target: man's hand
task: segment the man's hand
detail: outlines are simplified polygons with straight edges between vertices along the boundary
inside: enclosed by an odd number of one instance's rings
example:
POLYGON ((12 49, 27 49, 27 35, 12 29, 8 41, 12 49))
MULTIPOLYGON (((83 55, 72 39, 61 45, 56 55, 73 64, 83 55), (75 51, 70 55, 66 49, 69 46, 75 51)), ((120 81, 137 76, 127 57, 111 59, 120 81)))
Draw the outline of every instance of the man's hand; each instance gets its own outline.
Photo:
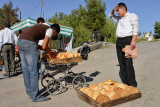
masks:
POLYGON ((133 35, 130 45, 131 45, 131 50, 135 49, 136 47, 136 39, 137 35, 133 35))
POLYGON ((117 5, 112 9, 115 11, 119 9, 119 5, 117 5))
POLYGON ((111 14, 112 15, 114 15, 114 11, 118 10, 119 9, 119 5, 117 5, 112 9, 111 14))
POLYGON ((55 50, 51 50, 51 53, 56 53, 56 51, 55 50))
POLYGON ((130 47, 131 49, 132 50, 136 48, 136 42, 133 40, 132 40, 130 45, 132 46, 130 47))

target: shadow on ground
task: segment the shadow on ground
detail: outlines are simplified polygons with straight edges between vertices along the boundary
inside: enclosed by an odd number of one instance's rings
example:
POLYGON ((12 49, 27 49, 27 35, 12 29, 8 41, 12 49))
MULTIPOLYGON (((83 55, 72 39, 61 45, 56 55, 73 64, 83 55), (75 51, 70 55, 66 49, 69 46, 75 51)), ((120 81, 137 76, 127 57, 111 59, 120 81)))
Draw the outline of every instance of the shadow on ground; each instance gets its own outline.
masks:
MULTIPOLYGON (((59 72, 59 70, 55 72, 51 72, 49 75, 48 73, 43 76, 47 78, 43 78, 42 79, 43 82, 43 79, 46 79, 45 82, 48 82, 46 86, 47 87, 45 87, 39 91, 41 95, 46 96, 50 95, 49 94, 53 95, 51 94, 55 95, 55 93, 57 93, 56 95, 61 94, 67 91, 68 89, 73 88, 76 90, 80 88, 81 87, 78 83, 80 81, 83 83, 81 84, 86 83, 82 86, 87 86, 85 87, 89 86, 89 82, 93 81, 95 77, 96 77, 102 72, 96 71, 92 73, 88 75, 90 76, 86 76, 86 74, 85 76, 86 72, 74 73, 70 70, 70 71, 62 71, 60 70, 59 72), (62 77, 60 77, 57 79, 54 78, 54 76, 61 72, 65 73, 67 72, 67 74, 62 77), (46 81, 49 76, 50 80, 46 81), (51 89, 52 87, 53 89, 53 90, 51 89), (57 91, 52 91, 55 90, 57 91), (78 82, 76 82, 77 80, 78 82)), ((42 82, 40 83, 44 84, 42 82)), ((45 85, 41 85, 43 86, 45 85)))

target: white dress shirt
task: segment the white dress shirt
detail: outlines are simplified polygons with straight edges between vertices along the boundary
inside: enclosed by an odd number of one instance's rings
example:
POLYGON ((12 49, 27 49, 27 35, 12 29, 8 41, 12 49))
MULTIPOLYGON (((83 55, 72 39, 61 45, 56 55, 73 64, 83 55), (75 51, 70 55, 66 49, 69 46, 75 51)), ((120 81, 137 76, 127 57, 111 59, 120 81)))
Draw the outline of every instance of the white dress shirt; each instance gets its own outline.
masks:
POLYGON ((125 37, 129 36, 138 35, 139 31, 138 16, 136 14, 132 13, 128 13, 130 12, 126 13, 124 17, 117 16, 115 15, 110 15, 112 14, 109 15, 111 19, 116 21, 117 22, 118 22, 116 33, 116 36, 119 37, 125 37))
POLYGON ((12 43, 13 45, 17 45, 18 38, 17 37, 17 36, 14 31, 8 28, 6 28, 0 31, 0 51, 2 46, 2 45, 6 43, 12 43))

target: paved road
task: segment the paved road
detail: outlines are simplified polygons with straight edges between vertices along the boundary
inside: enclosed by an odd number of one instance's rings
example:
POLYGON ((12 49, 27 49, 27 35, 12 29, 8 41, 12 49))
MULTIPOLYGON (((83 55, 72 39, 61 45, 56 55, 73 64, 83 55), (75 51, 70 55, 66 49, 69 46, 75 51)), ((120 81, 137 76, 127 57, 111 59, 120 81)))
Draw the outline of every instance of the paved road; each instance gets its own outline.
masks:
MULTIPOLYGON (((118 105, 115 107, 160 107, 159 100, 160 102, 160 91, 159 93, 160 88, 159 84, 160 78, 159 79, 160 73, 160 68, 159 70, 160 64, 160 42, 150 42, 148 43, 137 43, 138 47, 138 58, 134 60, 134 63, 138 85, 138 89, 142 92, 142 96, 141 98, 118 105)), ((8 78, 4 78, 0 72, 0 107, 90 107, 90 105, 80 100, 77 96, 77 94, 75 90, 69 86, 69 90, 65 91, 59 95, 54 96, 48 95, 52 98, 50 101, 42 102, 37 102, 33 103, 25 93, 25 90, 23 81, 23 77, 22 75, 18 75, 17 77, 8 78)), ((76 73, 83 73, 86 77, 89 84, 96 84, 105 80, 110 79, 120 82, 119 73, 119 68, 116 56, 115 46, 113 43, 109 48, 99 49, 90 53, 87 61, 84 61, 80 63, 76 66, 72 68, 72 71, 76 73)), ((43 94, 47 95, 47 93, 42 87, 40 83, 39 82, 40 89, 42 93, 43 94)))

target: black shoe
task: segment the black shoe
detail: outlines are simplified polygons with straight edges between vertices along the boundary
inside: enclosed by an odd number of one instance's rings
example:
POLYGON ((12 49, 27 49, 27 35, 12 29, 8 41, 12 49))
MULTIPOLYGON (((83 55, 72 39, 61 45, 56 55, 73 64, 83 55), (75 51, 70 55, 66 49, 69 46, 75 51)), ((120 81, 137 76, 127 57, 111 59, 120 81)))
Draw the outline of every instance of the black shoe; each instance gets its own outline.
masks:
POLYGON ((35 100, 31 100, 34 102, 40 102, 50 100, 52 98, 42 96, 41 97, 35 100))
POLYGON ((17 76, 19 74, 15 73, 14 72, 13 76, 17 76))
POLYGON ((5 73, 2 75, 9 77, 9 74, 5 73))

